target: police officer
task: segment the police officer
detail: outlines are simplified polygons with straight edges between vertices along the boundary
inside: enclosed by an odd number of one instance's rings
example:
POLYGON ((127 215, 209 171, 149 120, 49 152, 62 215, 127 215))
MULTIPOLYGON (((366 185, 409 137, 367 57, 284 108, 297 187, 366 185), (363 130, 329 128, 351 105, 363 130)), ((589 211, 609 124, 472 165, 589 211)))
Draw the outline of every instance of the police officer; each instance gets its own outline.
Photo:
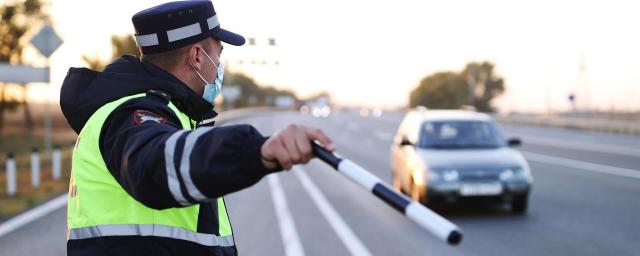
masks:
POLYGON ((211 119, 217 115, 211 103, 220 92, 224 72, 220 58, 223 48, 222 42, 237 46, 244 45, 245 38, 222 28, 210 0, 172 2, 146 9, 134 15, 135 38, 142 54, 140 59, 134 56, 123 56, 107 66, 102 73, 82 68, 70 68, 61 90, 61 107, 67 120, 78 136, 73 155, 68 208, 67 250, 69 255, 237 255, 233 232, 222 196, 253 185, 266 175, 284 169, 289 169, 295 164, 308 162, 312 156, 310 140, 318 140, 333 151, 332 141, 319 130, 299 125, 290 125, 267 139, 249 124, 214 128, 211 119))

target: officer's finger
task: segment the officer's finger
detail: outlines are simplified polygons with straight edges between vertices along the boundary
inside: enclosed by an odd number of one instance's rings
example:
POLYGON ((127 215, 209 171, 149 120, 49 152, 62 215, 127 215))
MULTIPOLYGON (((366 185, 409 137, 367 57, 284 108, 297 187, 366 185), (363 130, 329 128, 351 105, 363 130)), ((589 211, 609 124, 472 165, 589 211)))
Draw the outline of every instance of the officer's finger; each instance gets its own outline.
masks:
POLYGON ((300 163, 301 159, 301 157, 296 141, 296 133, 300 133, 299 132, 296 128, 290 128, 292 129, 288 129, 288 133, 286 133, 286 136, 283 136, 283 143, 293 164, 295 164, 300 163))
POLYGON ((311 146, 310 145, 310 141, 307 137, 305 133, 306 132, 299 132, 297 133, 296 134, 296 140, 295 140, 299 150, 299 152, 301 156, 301 162, 305 164, 309 162, 309 160, 313 157, 312 152, 311 146))
POLYGON ((292 166, 291 157, 290 159, 289 154, 286 149, 282 141, 282 139, 281 139, 277 142, 279 143, 274 143, 272 149, 273 154, 278 161, 281 167, 285 170, 290 170, 292 166))
POLYGON ((323 131, 318 129, 307 127, 306 129, 306 133, 309 140, 316 140, 320 142, 325 148, 326 149, 330 151, 335 151, 335 147, 332 140, 327 136, 325 135, 323 131))

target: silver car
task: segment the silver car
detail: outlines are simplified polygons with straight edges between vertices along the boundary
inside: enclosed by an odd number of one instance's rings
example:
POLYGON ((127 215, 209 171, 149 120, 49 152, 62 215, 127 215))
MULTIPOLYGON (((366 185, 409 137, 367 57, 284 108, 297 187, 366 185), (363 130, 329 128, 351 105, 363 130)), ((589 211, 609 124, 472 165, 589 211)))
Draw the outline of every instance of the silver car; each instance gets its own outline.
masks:
POLYGON ((472 111, 456 110, 428 110, 421 108, 409 112, 402 122, 391 147, 390 158, 394 187, 410 196, 414 200, 427 204, 450 203, 471 200, 477 201, 483 200, 510 204, 513 212, 522 214, 526 211, 533 180, 528 163, 520 153, 512 148, 521 144, 519 139, 505 140, 502 133, 490 116, 472 111))

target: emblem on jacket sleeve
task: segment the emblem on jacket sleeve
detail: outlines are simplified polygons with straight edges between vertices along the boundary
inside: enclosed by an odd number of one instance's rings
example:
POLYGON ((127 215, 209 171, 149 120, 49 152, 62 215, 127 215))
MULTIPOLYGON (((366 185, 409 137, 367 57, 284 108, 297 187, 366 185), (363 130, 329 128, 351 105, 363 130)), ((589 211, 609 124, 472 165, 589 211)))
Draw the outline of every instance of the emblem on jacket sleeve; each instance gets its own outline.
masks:
POLYGON ((136 110, 133 114, 133 119, 136 125, 141 125, 146 123, 150 123, 163 124, 167 122, 167 118, 152 112, 144 110, 136 110))

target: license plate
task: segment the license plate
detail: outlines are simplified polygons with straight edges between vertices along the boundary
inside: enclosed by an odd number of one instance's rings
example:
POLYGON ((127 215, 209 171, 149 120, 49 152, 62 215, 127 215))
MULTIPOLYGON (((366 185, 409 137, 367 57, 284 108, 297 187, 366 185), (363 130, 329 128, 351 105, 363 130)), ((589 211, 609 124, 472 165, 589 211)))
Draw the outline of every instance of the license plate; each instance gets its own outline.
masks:
POLYGON ((462 184, 460 191, 461 195, 466 196, 479 196, 494 195, 498 195, 502 193, 503 188, 501 183, 478 183, 476 184, 462 184))

